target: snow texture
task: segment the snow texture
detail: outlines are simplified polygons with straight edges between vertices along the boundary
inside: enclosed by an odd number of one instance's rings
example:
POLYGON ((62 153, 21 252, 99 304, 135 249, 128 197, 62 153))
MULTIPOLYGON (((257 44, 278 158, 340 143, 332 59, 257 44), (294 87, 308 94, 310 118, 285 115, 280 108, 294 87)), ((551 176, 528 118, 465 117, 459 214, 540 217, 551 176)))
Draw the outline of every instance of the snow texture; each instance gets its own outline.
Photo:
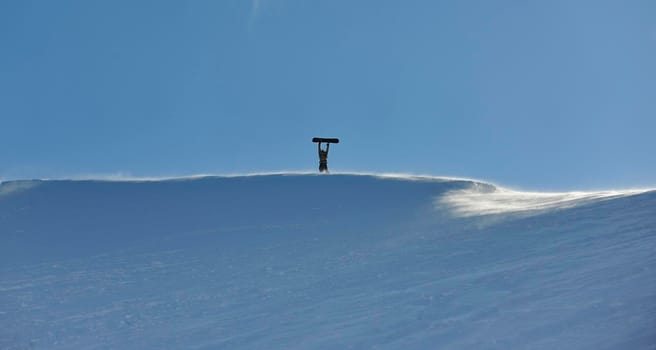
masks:
POLYGON ((622 191, 579 193, 532 193, 512 191, 477 181, 426 177, 280 174, 263 176, 213 177, 151 181, 14 181, 0 184, 0 349, 599 349, 656 349, 656 191, 622 191))

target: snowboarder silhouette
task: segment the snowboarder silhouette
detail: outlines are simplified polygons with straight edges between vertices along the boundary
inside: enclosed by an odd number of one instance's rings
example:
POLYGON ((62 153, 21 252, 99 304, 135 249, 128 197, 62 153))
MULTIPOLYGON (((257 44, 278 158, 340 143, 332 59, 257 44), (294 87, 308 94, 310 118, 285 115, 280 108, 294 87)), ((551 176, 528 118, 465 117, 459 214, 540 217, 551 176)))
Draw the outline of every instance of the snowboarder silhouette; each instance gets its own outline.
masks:
POLYGON ((326 143, 326 148, 324 151, 321 146, 321 142, 319 142, 318 145, 318 153, 320 162, 319 169, 320 172, 329 172, 328 170, 327 161, 330 143, 326 143))
POLYGON ((318 143, 318 152, 320 164, 319 166, 319 170, 322 174, 324 172, 329 173, 328 168, 327 161, 329 149, 331 143, 339 143, 339 139, 335 138, 320 138, 316 137, 312 139, 312 142, 318 143), (322 147, 322 143, 326 143, 325 151, 322 147))

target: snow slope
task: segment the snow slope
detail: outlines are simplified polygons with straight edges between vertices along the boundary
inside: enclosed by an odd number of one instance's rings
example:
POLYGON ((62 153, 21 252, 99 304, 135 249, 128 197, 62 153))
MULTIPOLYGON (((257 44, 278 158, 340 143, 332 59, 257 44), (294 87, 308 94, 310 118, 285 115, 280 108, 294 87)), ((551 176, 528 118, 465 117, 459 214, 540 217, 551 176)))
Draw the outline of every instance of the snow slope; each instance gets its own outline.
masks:
POLYGON ((627 191, 576 193, 530 193, 511 191, 473 180, 352 175, 283 175, 216 177, 154 181, 14 181, 0 184, 0 349, 656 349, 656 191, 627 191))

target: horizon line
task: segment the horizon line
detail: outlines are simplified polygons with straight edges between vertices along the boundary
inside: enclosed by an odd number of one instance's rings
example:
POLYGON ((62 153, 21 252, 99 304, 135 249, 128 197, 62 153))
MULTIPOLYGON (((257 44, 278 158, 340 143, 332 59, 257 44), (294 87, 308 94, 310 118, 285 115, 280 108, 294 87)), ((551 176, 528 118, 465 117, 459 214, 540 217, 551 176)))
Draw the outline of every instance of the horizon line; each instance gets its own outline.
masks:
POLYGON ((610 189, 599 189, 560 191, 542 190, 530 190, 518 189, 498 184, 492 181, 460 176, 439 176, 435 175, 392 172, 384 172, 380 173, 363 171, 347 171, 325 174, 314 171, 296 170, 283 170, 279 171, 252 172, 242 173, 207 173, 176 175, 152 176, 134 176, 119 172, 112 174, 102 174, 74 175, 67 177, 37 178, 29 179, 0 179, 0 187, 4 184, 24 182, 71 181, 123 182, 150 182, 192 180, 207 178, 231 178, 265 176, 284 176, 288 175, 319 176, 343 175, 350 176, 367 176, 388 179, 399 179, 411 181, 468 181, 477 184, 492 185, 496 190, 539 194, 537 193, 587 193, 596 192, 627 191, 638 193, 656 191, 656 186, 636 188, 610 189))

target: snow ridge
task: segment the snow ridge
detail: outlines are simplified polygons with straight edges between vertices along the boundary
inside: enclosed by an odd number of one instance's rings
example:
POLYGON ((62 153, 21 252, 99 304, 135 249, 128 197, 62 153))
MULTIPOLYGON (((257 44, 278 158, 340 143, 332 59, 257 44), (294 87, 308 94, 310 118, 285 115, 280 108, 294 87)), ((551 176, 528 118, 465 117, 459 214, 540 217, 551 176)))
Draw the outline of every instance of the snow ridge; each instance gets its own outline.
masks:
POLYGON ((445 205, 452 208, 454 213, 458 216, 465 217, 483 215, 520 213, 527 214, 534 214, 550 210, 571 208, 600 201, 636 195, 652 191, 653 189, 617 190, 580 192, 535 192, 517 191, 501 187, 487 186, 476 182, 471 188, 451 191, 436 199, 437 205, 445 205))
POLYGON ((481 181, 398 174, 377 175, 347 174, 316 175, 287 173, 272 175, 135 180, 15 181, 0 185, 0 349, 388 349, 577 349, 653 349, 656 342, 656 194, 655 190, 543 193, 513 191, 481 181))

